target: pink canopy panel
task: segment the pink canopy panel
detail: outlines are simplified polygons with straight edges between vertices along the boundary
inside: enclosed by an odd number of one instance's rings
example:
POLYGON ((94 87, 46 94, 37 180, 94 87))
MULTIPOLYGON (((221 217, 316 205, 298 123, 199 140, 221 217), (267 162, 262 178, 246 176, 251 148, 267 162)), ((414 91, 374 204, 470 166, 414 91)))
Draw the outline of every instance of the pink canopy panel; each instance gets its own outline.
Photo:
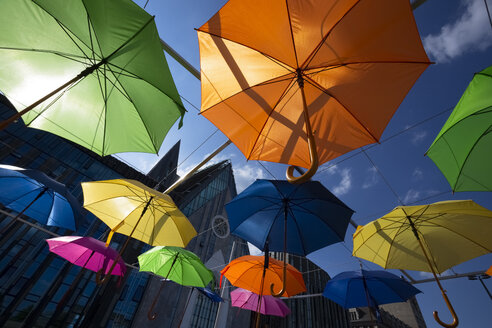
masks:
MULTIPOLYGON (((237 288, 230 293, 232 305, 233 306, 248 310, 257 311, 259 295, 241 288, 237 288)), ((262 296, 261 304, 260 313, 266 315, 271 315, 283 317, 287 316, 291 312, 287 305, 281 300, 270 295, 262 296)))

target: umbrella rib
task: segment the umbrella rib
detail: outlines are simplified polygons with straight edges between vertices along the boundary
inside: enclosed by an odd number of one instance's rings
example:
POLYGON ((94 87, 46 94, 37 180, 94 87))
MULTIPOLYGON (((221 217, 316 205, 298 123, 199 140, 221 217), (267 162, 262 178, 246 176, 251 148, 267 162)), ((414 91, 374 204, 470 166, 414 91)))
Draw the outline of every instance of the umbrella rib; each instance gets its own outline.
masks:
MULTIPOLYGON (((44 12, 50 16, 59 24, 62 29, 72 41, 82 52, 86 58, 90 60, 90 58, 86 55, 75 41, 67 32, 68 31, 69 31, 83 44, 88 48, 91 49, 86 43, 82 40, 66 26, 63 24, 54 16, 49 12, 46 10, 41 6, 37 3, 35 2, 33 3, 40 7, 43 11, 44 12)), ((83 2, 83 4, 85 8, 85 4, 83 2)), ((86 7, 86 12, 88 12, 86 7)))
POLYGON ((170 100, 185 111, 187 111, 182 104, 177 102, 169 95, 164 91, 159 88, 151 82, 146 80, 138 75, 127 70, 126 69, 112 63, 108 62, 108 66, 111 65, 123 71, 129 75, 119 73, 118 75, 121 75, 130 77, 141 80, 152 86, 168 97, 170 100))
MULTIPOLYGON (((297 221, 291 208, 290 206, 289 209, 290 214, 291 212, 293 222, 294 222, 297 228, 298 233, 299 231, 299 236, 301 241, 301 245, 303 252, 303 253, 307 255, 307 252, 305 248, 305 243, 303 235, 302 235, 300 227, 297 221)), ((286 254, 283 255, 286 256, 286 254)))
MULTIPOLYGON (((280 102, 295 85, 295 81, 290 81, 292 82, 288 85, 279 98, 268 114, 262 126, 258 132, 258 134, 249 153, 246 157, 249 160, 264 129, 272 114, 273 113, 280 102)), ((267 138, 268 133, 263 137, 267 138)), ((274 141, 272 140, 268 138, 269 140, 274 141)), ((281 146, 283 145, 278 145, 281 146)))
POLYGON ((314 58, 324 43, 331 33, 346 16, 360 3, 361 3, 361 0, 359 0, 351 6, 330 29, 321 40, 320 42, 306 59, 304 63, 300 66, 304 67, 303 70, 305 69, 314 58))
POLYGON ((433 63, 429 61, 415 61, 397 60, 391 61, 393 60, 380 60, 382 61, 374 60, 370 60, 366 61, 352 61, 346 62, 329 65, 325 65, 317 67, 313 67, 305 70, 309 71, 309 73, 302 72, 307 75, 317 74, 331 68, 335 68, 344 67, 349 65, 368 64, 422 64, 429 65, 433 63), (319 69, 319 71, 312 72, 310 71, 319 69))
MULTIPOLYGON (((432 224, 436 226, 450 231, 465 239, 474 244, 475 244, 489 252, 492 252, 492 250, 484 246, 468 237, 448 227, 444 226, 441 225, 434 222, 429 222, 432 224)), ((420 234, 423 236, 424 236, 422 233, 420 234)))
MULTIPOLYGON (((95 127, 96 131, 97 132, 97 129, 100 124, 102 119, 103 113, 105 113, 106 101, 106 99, 104 89, 101 81, 99 69, 95 71, 99 87, 104 103, 104 108, 100 113, 98 121, 96 128, 95 127)), ((104 153, 104 148, 105 132, 105 128, 104 131, 103 138, 102 153, 104 153)), ((91 147, 94 145, 97 133, 96 134, 95 132, 94 135, 92 142, 91 147)), ((105 81, 104 84, 106 84, 105 81)))
POLYGON ((295 69, 294 69, 289 65, 285 63, 281 60, 267 54, 253 47, 231 39, 208 31, 204 31, 199 29, 197 29, 197 31, 208 34, 215 37, 234 43, 253 50, 264 56, 268 59, 277 64, 283 68, 289 70, 291 74, 292 73, 295 73, 295 69))
POLYGON ((296 48, 294 38, 292 26, 292 23, 290 13, 288 2, 288 0, 285 0, 286 9, 287 11, 287 15, 289 23, 289 27, 291 38, 294 55, 296 62, 297 68, 299 68, 299 64, 298 59, 296 48))
MULTIPOLYGON (((334 231, 334 228, 327 222, 318 215, 311 211, 309 209, 299 205, 298 207, 299 207, 304 210, 305 210, 306 213, 312 214, 312 215, 317 217, 321 219, 319 220, 325 225, 332 231, 334 231)), ((339 236, 338 234, 336 235, 340 238, 339 242, 341 242, 344 240, 343 236, 339 236)), ((347 226, 348 224, 348 219, 347 221, 347 226)), ((292 214, 293 216, 293 213, 292 214)))
POLYGON ((366 132, 373 140, 374 142, 379 143, 379 141, 365 126, 340 100, 317 83, 317 82, 306 76, 305 80, 313 86, 321 91, 338 102, 342 107, 366 132))
MULTIPOLYGON (((404 223, 402 223, 394 236, 391 240, 390 245, 389 245, 387 254, 386 254, 385 269, 387 268, 388 258, 389 260, 389 255, 392 249, 394 243, 396 239, 399 234, 404 232, 409 225, 404 223), (406 229, 402 231, 402 228, 404 228, 406 229)), ((379 248, 378 249, 378 253, 381 246, 382 248, 383 243, 381 243, 379 248)), ((385 229, 380 229, 383 230, 385 229)))
MULTIPOLYGON (((53 16, 52 16, 63 31, 67 36, 86 58, 90 61, 90 58, 79 45, 74 39, 68 32, 67 30, 68 30, 60 21, 53 16)), ((88 45, 85 46, 91 49, 88 45)))
MULTIPOLYGON (((245 91, 252 89, 256 87, 263 86, 276 83, 292 80, 294 79, 291 72, 288 73, 271 79, 254 85, 244 89, 228 97, 224 98, 220 97, 220 94, 219 96, 221 100, 221 104, 222 102, 224 103, 228 100, 245 91)), ((217 106, 217 104, 216 104, 206 109, 202 110, 201 110, 199 114, 201 115, 205 112, 210 110, 217 106)), ((218 95, 218 92, 213 85, 212 86, 218 95)), ((206 75, 203 71, 202 74, 206 76, 206 75)))
POLYGON ((345 17, 360 3, 363 1, 359 0, 351 6, 345 13, 331 28, 325 35, 320 42, 315 48, 311 54, 310 54, 302 65, 305 68, 303 69, 307 68, 307 67, 317 54, 325 42, 332 32, 345 17))
MULTIPOLYGON (((145 129, 147 136, 149 139, 156 154, 160 151, 158 150, 156 146, 154 141, 151 136, 149 129, 146 122, 143 120, 141 115, 136 105, 132 99, 129 96, 125 88, 116 75, 112 70, 110 70, 111 72, 114 76, 116 80, 116 81, 124 92, 121 93, 129 100, 129 101, 132 105, 140 120, 145 129)), ((153 85, 142 79, 144 81, 150 85, 154 86, 153 85)), ((168 98, 172 100, 172 98, 170 98, 167 94, 165 95, 169 97, 168 98)), ((117 90, 121 92, 118 87, 117 90)), ((162 92, 159 88, 158 90, 162 92)))
POLYGON ((460 168, 455 184, 453 188, 454 191, 458 182, 458 179, 462 172, 465 165, 474 149, 482 138, 489 133, 490 125, 489 128, 485 129, 485 131, 481 134, 479 138, 476 139, 473 145, 470 150, 469 150, 467 155, 460 168))
POLYGON ((66 53, 50 50, 32 48, 32 49, 25 48, 7 47, 0 47, 0 50, 21 51, 32 52, 41 53, 45 53, 57 55, 65 58, 71 60, 81 63, 85 64, 85 62, 76 59, 89 59, 89 58, 82 56, 66 53))

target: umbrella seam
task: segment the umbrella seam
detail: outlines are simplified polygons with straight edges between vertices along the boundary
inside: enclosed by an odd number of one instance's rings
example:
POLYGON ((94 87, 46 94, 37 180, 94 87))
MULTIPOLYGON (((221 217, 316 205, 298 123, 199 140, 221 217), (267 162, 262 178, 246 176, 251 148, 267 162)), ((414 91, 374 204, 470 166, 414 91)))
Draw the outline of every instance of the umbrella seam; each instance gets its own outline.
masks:
POLYGON ((315 81, 311 79, 312 78, 306 76, 305 80, 310 84, 328 96, 336 101, 360 126, 361 127, 366 131, 373 140, 373 141, 378 143, 379 139, 374 136, 370 130, 350 111, 339 99, 329 92, 315 81))
POLYGON ((291 37, 292 45, 296 62, 297 68, 299 68, 299 63, 297 55, 296 47, 294 37, 292 26, 292 24, 289 7, 288 2, 288 0, 285 0, 285 5, 287 13, 287 16, 289 24, 289 28, 291 37))

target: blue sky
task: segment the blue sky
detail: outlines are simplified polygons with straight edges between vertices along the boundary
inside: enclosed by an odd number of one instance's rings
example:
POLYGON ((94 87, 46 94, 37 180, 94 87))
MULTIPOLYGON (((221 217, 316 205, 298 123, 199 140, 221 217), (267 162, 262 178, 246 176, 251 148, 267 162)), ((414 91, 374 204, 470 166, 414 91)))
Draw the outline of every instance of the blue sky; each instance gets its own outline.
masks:
MULTIPOLYGON (((451 193, 450 188, 443 176, 430 159, 423 155, 437 134, 475 73, 492 64, 492 32, 483 0, 429 0, 413 12, 428 56, 437 63, 427 69, 408 94, 383 134, 380 145, 363 147, 369 159, 359 149, 322 165, 314 179, 320 181, 356 212, 353 218, 358 224, 364 224, 381 216, 399 204, 398 200, 373 166, 373 162, 403 202, 421 204, 450 199, 471 199, 492 210, 492 198, 490 193, 451 193), (427 119, 425 123, 417 124, 427 119)), ((162 145, 160 155, 164 155, 172 145, 181 139, 181 152, 178 173, 183 174, 228 139, 203 117, 197 115, 200 104, 200 82, 170 58, 170 64, 177 87, 189 112, 186 116, 183 129, 173 128, 162 145)), ((222 0, 194 0, 166 1, 150 0, 146 8, 155 18, 161 37, 195 67, 199 69, 199 53, 195 28, 206 22, 226 1, 222 0)), ((460 327, 486 327, 492 322, 492 304, 479 282, 461 278, 442 282, 460 318, 460 327)), ((235 146, 231 145, 218 156, 216 160, 231 159, 239 192, 257 178, 284 179, 285 165, 269 163, 248 162, 235 146)), ((314 261, 324 260, 323 268, 332 276, 343 271, 358 269, 358 262, 351 255, 351 237, 354 229, 348 228, 345 243, 328 247, 311 256, 314 261)), ((417 297, 428 327, 439 327, 432 318, 432 310, 438 310, 443 321, 451 322, 449 314, 435 282, 417 285, 424 293, 417 297)), ((143 172, 147 172, 160 158, 155 155, 134 153, 117 155, 143 172)), ((492 263, 492 255, 487 255, 452 268, 454 272, 463 273, 487 269, 492 263)), ((416 280, 430 277, 428 273, 410 272, 416 280)), ((377 265, 365 261, 365 268, 380 269, 377 265)), ((492 279, 484 282, 492 289, 492 279)), ((143 6, 146 0, 136 2, 143 6)), ((492 0, 487 1, 492 9, 492 0)))

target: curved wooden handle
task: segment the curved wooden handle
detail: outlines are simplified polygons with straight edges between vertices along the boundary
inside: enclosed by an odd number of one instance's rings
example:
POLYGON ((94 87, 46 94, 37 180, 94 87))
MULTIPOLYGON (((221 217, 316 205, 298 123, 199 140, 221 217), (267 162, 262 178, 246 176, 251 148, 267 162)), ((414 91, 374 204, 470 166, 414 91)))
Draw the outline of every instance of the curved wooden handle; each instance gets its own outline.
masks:
POLYGON ((104 267, 99 270, 96 274, 96 284, 99 285, 106 283, 109 279, 120 257, 120 254, 114 261, 113 259, 113 263, 108 273, 101 279, 101 276, 105 273, 103 273, 105 268, 104 267))
POLYGON ((318 168, 319 164, 318 159, 318 155, 314 138, 312 134, 308 136, 308 144, 310 156, 311 164, 310 168, 305 173, 298 177, 294 177, 294 172, 295 166, 290 166, 287 168, 286 175, 288 182, 295 184, 303 183, 309 180, 316 172, 318 168))
POLYGON ((442 294, 448 308, 453 318, 453 322, 451 324, 447 324, 441 321, 438 315, 438 311, 434 311, 433 314, 435 321, 442 326, 448 328, 454 328, 458 326, 459 322, 459 320, 455 312, 453 307, 444 291, 442 291, 442 294))
MULTIPOLYGON (((283 295, 285 293, 286 289, 286 267, 287 269, 286 263, 284 263, 283 270, 282 289, 277 293, 274 292, 274 284, 273 282, 270 286, 271 295, 275 297, 279 297, 283 295)), ((284 255, 285 257, 285 254, 284 255)))

